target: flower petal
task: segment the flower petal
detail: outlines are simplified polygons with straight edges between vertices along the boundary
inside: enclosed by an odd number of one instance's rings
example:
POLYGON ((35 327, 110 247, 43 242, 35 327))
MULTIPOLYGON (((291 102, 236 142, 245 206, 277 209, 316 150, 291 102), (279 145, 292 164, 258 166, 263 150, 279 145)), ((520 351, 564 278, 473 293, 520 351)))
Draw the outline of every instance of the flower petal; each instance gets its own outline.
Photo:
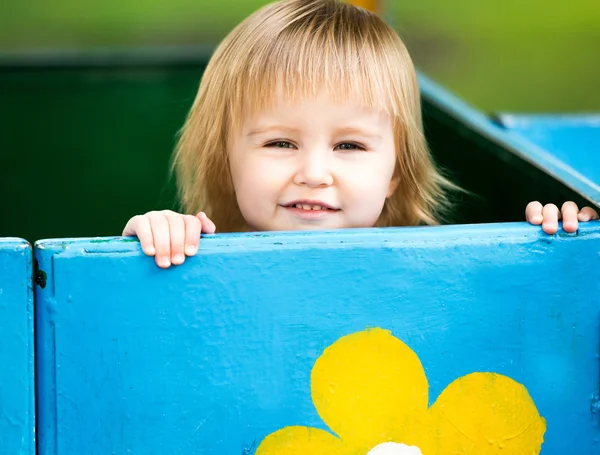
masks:
POLYGON ((339 435, 348 448, 365 452, 380 443, 389 441, 419 446, 427 436, 428 400, 428 386, 424 371, 416 354, 406 345, 387 331, 380 329, 371 329, 343 337, 327 348, 314 365, 311 376, 312 398, 318 413, 332 431, 339 435))
POLYGON ((298 426, 286 427, 271 434, 264 439, 257 449, 255 455, 341 455, 342 445, 339 439, 327 432, 320 429, 298 426))
POLYGON ((524 386, 505 376, 492 373, 473 373, 456 380, 445 389, 431 408, 433 435, 432 454, 490 455, 497 454, 508 455, 539 454, 546 427, 545 419, 540 416, 533 401, 524 386))

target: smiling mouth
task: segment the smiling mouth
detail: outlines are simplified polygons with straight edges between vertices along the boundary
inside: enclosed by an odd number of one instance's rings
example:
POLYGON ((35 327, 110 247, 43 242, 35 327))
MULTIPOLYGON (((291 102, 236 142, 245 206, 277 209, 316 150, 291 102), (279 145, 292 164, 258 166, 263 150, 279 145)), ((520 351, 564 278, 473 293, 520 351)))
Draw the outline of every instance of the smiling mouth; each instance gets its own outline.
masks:
POLYGON ((286 208, 303 210, 308 211, 323 211, 334 212, 340 210, 325 205, 315 204, 295 203, 284 206, 286 208))
POLYGON ((308 222, 316 222, 327 219, 334 214, 341 210, 320 201, 299 200, 301 201, 294 201, 291 203, 283 205, 282 206, 286 211, 299 219, 308 222))

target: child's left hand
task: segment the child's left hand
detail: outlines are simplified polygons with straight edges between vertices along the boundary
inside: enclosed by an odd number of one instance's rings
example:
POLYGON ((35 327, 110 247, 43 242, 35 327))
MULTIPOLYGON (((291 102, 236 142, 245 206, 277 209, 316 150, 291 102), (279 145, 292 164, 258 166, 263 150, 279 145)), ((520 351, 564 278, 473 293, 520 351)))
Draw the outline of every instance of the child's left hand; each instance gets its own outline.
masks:
POLYGON ((558 228, 558 220, 562 219, 563 225, 563 231, 572 233, 578 230, 578 222, 584 222, 600 218, 597 211, 590 207, 585 207, 580 210, 574 202, 568 201, 563 204, 561 210, 554 204, 546 204, 544 207, 539 201, 535 201, 528 204, 525 212, 527 221, 534 225, 541 225, 544 232, 548 234, 553 234, 557 232, 558 228))

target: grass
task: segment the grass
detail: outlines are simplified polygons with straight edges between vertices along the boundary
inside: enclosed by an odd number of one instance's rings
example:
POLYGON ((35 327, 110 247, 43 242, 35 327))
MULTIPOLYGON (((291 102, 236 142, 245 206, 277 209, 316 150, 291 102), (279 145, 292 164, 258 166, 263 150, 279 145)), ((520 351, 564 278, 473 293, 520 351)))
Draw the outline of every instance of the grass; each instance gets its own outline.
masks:
MULTIPOLYGON (((460 0, 452 2, 441 0, 387 0, 387 15, 407 44, 419 68, 472 103, 487 111, 600 111, 600 52, 600 2, 593 0, 504 0, 460 0)), ((71 0, 23 0, 0 6, 0 49, 16 50, 32 48, 76 48, 173 44, 217 43, 228 31, 251 12, 267 2, 263 0, 171 0, 167 2, 144 0, 113 0, 78 2, 71 0)))

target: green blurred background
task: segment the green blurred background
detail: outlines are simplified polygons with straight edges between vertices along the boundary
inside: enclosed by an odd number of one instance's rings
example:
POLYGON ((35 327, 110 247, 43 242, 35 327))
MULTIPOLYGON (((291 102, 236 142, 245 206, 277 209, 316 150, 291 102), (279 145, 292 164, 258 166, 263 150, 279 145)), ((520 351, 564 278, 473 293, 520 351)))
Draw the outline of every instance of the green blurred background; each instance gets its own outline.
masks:
MULTIPOLYGON (((406 42, 420 69, 476 106, 488 111, 600 111, 600 0, 456 0, 385 0, 386 15, 406 42)), ((0 3, 0 52, 50 48, 75 49, 148 45, 215 44, 236 24, 252 11, 269 2, 262 0, 127 0, 80 1, 72 0, 23 0, 19 2, 7 0, 0 3)))

